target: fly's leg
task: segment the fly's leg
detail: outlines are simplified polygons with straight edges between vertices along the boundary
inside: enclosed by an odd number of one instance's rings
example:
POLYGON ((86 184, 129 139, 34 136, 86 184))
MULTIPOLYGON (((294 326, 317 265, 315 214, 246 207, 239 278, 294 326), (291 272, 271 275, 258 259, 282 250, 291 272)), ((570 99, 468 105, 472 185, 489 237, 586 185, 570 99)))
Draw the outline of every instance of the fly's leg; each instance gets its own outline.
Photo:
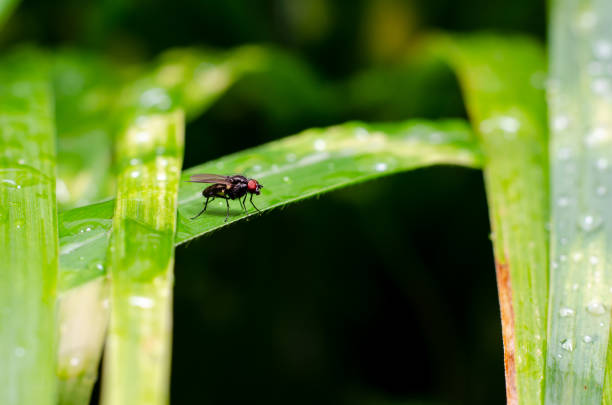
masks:
POLYGON ((210 197, 207 197, 205 203, 204 208, 195 216, 191 218, 192 220, 197 218, 198 217, 206 211, 208 202, 210 197))
POLYGON ((261 213, 261 211, 257 208, 253 202, 253 194, 251 194, 250 197, 250 202, 257 211, 261 213))
POLYGON ((226 217, 224 222, 227 222, 229 215, 229 208, 230 210, 229 202, 229 198, 226 198, 226 202, 227 208, 226 217))
POLYGON ((245 211, 245 213, 248 213, 248 211, 246 207, 246 202, 247 196, 246 193, 244 197, 241 201, 243 207, 245 211))

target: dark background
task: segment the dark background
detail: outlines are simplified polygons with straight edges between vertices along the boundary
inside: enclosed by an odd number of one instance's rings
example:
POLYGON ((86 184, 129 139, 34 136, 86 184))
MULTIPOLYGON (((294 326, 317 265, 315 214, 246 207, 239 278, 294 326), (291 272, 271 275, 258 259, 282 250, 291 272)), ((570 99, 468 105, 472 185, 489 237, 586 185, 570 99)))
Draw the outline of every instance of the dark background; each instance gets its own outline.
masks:
MULTIPOLYGON (((503 403, 505 398, 501 333, 485 195, 481 172, 453 167, 439 167, 403 174, 345 189, 234 225, 177 249, 172 387, 172 404, 417 404, 503 403), (225 257, 239 251, 238 265, 226 266, 225 257)), ((545 2, 522 0, 499 2, 488 0, 269 0, 93 1, 71 0, 26 0, 6 26, 0 45, 28 41, 48 46, 82 46, 125 59, 146 60, 171 46, 200 45, 227 48, 248 43, 271 43, 291 53, 309 65, 324 87, 343 90, 342 105, 306 107, 289 98, 266 103, 266 86, 255 79, 242 80, 188 128, 185 167, 309 128, 355 119, 371 121, 404 120, 412 117, 437 118, 466 116, 453 74, 440 67, 406 68, 399 64, 426 31, 439 30, 467 32, 485 30, 520 32, 545 40, 545 2)))

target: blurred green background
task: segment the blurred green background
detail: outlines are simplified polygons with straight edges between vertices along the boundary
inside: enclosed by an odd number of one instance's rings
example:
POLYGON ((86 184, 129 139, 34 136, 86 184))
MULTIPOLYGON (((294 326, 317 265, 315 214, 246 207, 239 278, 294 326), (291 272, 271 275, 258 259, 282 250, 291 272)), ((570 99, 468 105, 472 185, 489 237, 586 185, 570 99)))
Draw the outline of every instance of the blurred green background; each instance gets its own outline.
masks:
MULTIPOLYGON (((171 404, 422 404, 505 403, 501 332, 486 204, 481 172, 451 167, 439 167, 400 175, 354 187, 234 225, 177 249, 171 404), (225 258, 239 251, 238 265, 225 265, 225 258)), ((26 41, 50 47, 83 47, 121 60, 146 61, 169 47, 201 45, 223 49, 250 43, 270 44, 298 57, 312 70, 314 87, 304 83, 308 97, 294 97, 272 78, 252 77, 240 81, 207 112, 187 127, 185 168, 308 128, 352 120, 381 121, 421 118, 466 117, 457 83, 448 69, 433 63, 402 63, 417 50, 419 40, 427 32, 438 30, 463 31, 489 30, 519 32, 545 40, 545 2, 522 0, 495 2, 488 0, 182 0, 178 1, 148 0, 24 0, 0 35, 2 48, 26 41)))

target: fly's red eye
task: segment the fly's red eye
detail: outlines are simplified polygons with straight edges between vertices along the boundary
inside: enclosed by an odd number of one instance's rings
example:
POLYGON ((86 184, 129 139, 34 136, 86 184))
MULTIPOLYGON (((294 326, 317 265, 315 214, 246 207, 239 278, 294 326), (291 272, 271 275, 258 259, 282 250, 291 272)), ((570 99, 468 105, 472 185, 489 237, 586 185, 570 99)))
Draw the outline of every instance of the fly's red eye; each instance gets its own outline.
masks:
POLYGON ((247 184, 248 189, 251 190, 256 190, 257 186, 257 182, 254 180, 249 180, 247 184))

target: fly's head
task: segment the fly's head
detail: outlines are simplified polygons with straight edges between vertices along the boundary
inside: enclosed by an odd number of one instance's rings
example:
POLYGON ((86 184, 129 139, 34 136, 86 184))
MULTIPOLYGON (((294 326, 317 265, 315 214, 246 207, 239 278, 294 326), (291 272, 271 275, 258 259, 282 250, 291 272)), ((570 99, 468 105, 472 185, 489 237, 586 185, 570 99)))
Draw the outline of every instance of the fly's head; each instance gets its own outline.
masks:
POLYGON ((263 188, 263 184, 262 186, 258 181, 254 179, 249 179, 247 185, 247 189, 249 193, 259 195, 260 193, 261 188, 263 188))

